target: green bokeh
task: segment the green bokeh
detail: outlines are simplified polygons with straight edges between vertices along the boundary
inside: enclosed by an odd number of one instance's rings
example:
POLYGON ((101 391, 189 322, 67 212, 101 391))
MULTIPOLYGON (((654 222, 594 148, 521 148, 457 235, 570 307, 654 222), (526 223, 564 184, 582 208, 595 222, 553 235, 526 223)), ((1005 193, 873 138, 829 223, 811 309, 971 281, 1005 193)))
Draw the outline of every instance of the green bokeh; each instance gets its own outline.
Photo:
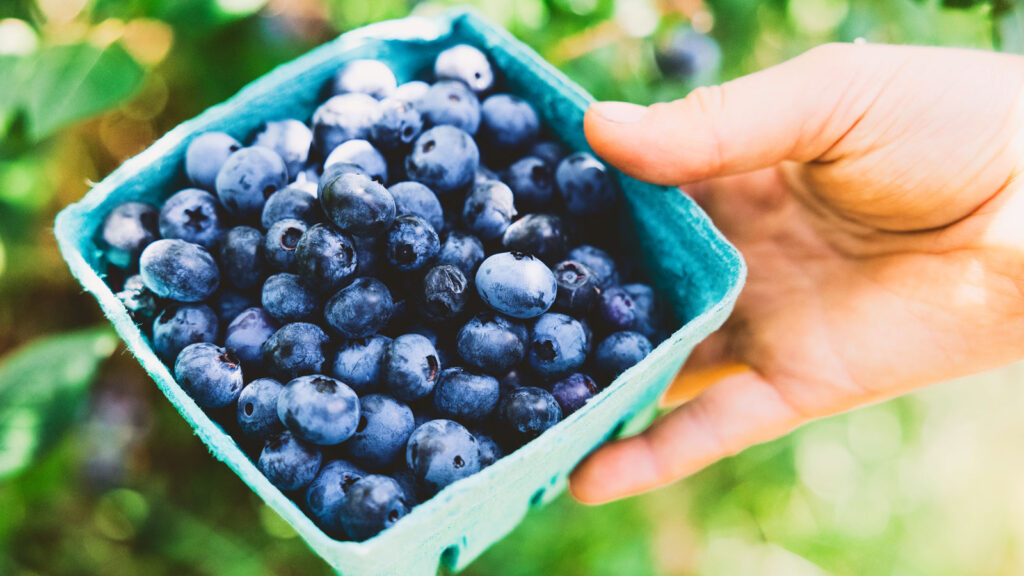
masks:
MULTIPOLYGON (((1024 394, 1014 383, 1021 368, 1012 368, 821 422, 717 464, 684 482, 649 495, 598 508, 582 507, 566 497, 531 515, 516 531, 466 570, 472 575, 638 575, 833 574, 912 575, 1008 574, 1024 572, 1024 504, 1018 486, 1024 458, 1017 456, 1024 394)), ((435 13, 459 3, 444 1, 133 0, 16 0, 0 3, 0 18, 22 18, 38 35, 37 47, 0 59, 0 191, 0 355, 38 337, 100 324, 98 308, 71 282, 48 230, 56 209, 82 196, 88 186, 171 127, 233 94, 245 83, 345 30, 386 18, 435 13)), ((20 414, 33 462, 25 471, 0 481, 0 574, 303 574, 327 574, 326 566, 225 467, 213 460, 130 358, 117 354, 104 364, 90 394, 56 394, 0 403, 0 429, 5 414, 20 414), (55 413, 65 434, 37 443, 31 424, 55 413)), ((659 0, 482 0, 471 3, 532 46, 599 98, 650 102, 683 96, 697 82, 725 80, 783 60, 822 42, 855 40, 992 48, 994 11, 998 37, 1008 49, 1021 46, 1014 3, 945 2, 971 8, 949 11, 933 0, 728 0, 672 2, 659 0), (695 79, 667 78, 655 65, 655 49, 683 24, 708 31, 721 45, 722 66, 695 79)), ((29 348, 53 351, 84 332, 29 348)), ((96 361, 85 348, 65 361, 96 361)))

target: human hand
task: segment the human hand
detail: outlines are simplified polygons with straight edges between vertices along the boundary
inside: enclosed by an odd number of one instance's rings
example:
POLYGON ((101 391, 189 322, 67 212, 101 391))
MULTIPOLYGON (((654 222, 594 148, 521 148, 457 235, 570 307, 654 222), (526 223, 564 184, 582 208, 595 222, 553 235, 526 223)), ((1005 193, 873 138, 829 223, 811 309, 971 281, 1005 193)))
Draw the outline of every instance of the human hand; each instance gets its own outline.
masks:
POLYGON ((996 367, 1024 357, 1024 196, 1020 177, 1024 164, 1024 57, 974 51, 875 45, 827 45, 773 68, 715 87, 696 90, 685 99, 648 108, 622 103, 596 103, 585 116, 586 134, 596 153, 629 175, 652 182, 684 186, 748 260, 748 282, 725 326, 696 348, 683 370, 683 379, 722 376, 694 400, 667 415, 642 434, 601 447, 578 467, 571 478, 570 491, 583 503, 597 503, 639 493, 684 477, 722 458, 784 434, 805 422, 901 394, 922 386, 996 367), (746 368, 722 372, 721 367, 740 364, 746 368))

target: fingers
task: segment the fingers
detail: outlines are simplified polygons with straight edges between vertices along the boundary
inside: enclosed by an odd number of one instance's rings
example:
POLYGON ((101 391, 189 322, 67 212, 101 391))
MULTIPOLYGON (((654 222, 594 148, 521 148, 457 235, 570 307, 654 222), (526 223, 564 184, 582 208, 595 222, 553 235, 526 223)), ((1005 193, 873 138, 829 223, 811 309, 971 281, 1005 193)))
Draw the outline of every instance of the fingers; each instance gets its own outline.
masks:
POLYGON ((570 480, 570 491, 577 500, 587 504, 597 504, 640 493, 666 484, 693 473, 722 458, 733 455, 752 445, 770 440, 782 435, 804 422, 806 418, 786 402, 771 385, 755 372, 749 370, 727 376, 706 391, 694 401, 679 408, 661 419, 640 435, 610 443, 589 456, 575 471, 570 480))
POLYGON ((857 117, 857 106, 843 106, 844 96, 858 76, 859 52, 871 49, 849 45, 828 45, 811 51, 793 60, 719 86, 699 88, 682 100, 645 107, 622 102, 605 102, 592 105, 585 118, 585 133, 597 154, 631 176, 661 184, 675 185, 767 167, 785 160, 809 161, 821 155, 841 137, 857 117))

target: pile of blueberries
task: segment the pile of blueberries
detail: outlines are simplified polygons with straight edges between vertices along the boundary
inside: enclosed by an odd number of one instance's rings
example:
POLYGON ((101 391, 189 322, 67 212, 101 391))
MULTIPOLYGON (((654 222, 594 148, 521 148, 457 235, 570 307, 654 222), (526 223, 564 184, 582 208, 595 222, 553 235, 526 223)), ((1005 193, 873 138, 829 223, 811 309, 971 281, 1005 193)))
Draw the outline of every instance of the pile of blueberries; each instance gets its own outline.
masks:
POLYGON ((494 90, 495 76, 487 57, 475 47, 459 44, 440 53, 434 65, 434 84, 414 80, 400 85, 385 63, 364 59, 343 65, 325 89, 329 96, 314 112, 309 125, 293 118, 267 122, 246 147, 227 133, 209 132, 196 136, 187 147, 183 168, 192 186, 172 194, 160 208, 132 201, 113 208, 97 233, 111 284, 183 389, 238 440, 270 482, 296 500, 325 532, 339 539, 364 540, 378 533, 449 484, 479 471, 575 412, 618 375, 644 358, 666 333, 652 287, 629 281, 629 265, 608 255, 622 249, 615 224, 619 194, 604 165, 585 151, 569 154, 559 145, 543 138, 538 114, 524 99, 494 90))

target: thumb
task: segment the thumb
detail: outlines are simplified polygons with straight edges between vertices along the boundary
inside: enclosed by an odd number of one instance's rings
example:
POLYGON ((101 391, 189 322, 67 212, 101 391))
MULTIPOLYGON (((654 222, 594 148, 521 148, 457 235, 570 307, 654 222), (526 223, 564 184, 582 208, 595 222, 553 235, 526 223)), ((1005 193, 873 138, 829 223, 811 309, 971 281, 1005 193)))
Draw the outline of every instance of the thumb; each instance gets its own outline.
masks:
POLYGON ((847 44, 832 44, 816 48, 790 61, 718 86, 697 88, 684 99, 647 107, 621 102, 602 102, 593 104, 585 116, 584 129, 589 142, 597 154, 630 176, 659 184, 676 185, 768 167, 785 160, 808 162, 824 154, 852 127, 873 99, 857 87, 867 68, 887 65, 877 55, 876 47, 847 44))

